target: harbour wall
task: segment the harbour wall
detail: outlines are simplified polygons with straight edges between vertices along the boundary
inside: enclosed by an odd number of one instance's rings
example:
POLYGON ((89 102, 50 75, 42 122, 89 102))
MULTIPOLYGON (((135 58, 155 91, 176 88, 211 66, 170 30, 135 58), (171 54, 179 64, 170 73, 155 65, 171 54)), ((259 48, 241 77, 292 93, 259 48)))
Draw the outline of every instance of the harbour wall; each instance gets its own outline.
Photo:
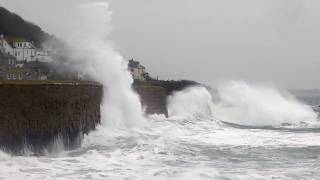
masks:
POLYGON ((167 96, 166 91, 163 87, 159 86, 150 86, 140 85, 136 85, 132 87, 134 88, 134 90, 139 94, 141 102, 142 105, 145 110, 145 112, 147 115, 154 114, 162 114, 166 116, 168 116, 167 104, 166 102, 167 96))
MULTIPOLYGON (((37 154, 42 154, 44 150, 48 150, 56 141, 63 145, 63 149, 74 149, 80 146, 83 135, 87 134, 98 126, 101 121, 100 109, 103 97, 103 86, 99 83, 88 81, 0 81, 0 149, 16 154, 22 154, 25 149, 33 152, 37 154)), ((146 114, 162 114, 168 116, 166 100, 169 92, 166 88, 154 83, 135 83, 132 88, 139 94, 141 102, 146 114)))
POLYGON ((80 145, 81 137, 85 134, 95 129, 96 125, 100 123, 100 106, 103 94, 103 88, 101 84, 93 82, 66 82, 44 81, 2 81, 0 84, 0 145, 3 150, 15 153, 19 153, 26 148, 36 153, 41 153, 43 149, 49 147, 56 141, 61 141, 66 149, 73 149, 80 145))

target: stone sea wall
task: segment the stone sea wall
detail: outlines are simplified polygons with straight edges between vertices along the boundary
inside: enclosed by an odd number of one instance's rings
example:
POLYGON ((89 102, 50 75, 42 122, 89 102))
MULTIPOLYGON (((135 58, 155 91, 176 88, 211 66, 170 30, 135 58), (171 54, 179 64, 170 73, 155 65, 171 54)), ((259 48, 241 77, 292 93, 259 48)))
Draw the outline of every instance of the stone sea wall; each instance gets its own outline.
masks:
MULTIPOLYGON (((103 96, 103 86, 99 83, 88 81, 0 81, 0 149, 17 154, 21 153, 26 148, 37 154, 42 154, 44 149, 49 149, 57 141, 61 144, 63 144, 65 149, 73 149, 78 147, 81 143, 83 135, 95 129, 97 125, 101 123, 100 107, 103 96)), ((168 117, 166 100, 171 91, 167 87, 154 83, 145 82, 143 83, 135 83, 132 88, 139 94, 141 102, 145 110, 146 114, 163 114, 168 117)))
POLYGON ((182 81, 169 81, 155 80, 151 80, 149 81, 135 81, 133 85, 134 88, 140 96, 140 97, 142 104, 146 109, 146 113, 149 114, 163 114, 168 117, 167 101, 167 97, 171 95, 172 93, 176 91, 180 91, 188 87, 193 86, 198 86, 202 85, 194 81, 180 80, 182 81))
POLYGON ((95 129, 96 125, 100 122, 100 106, 103 94, 103 90, 102 85, 94 82, 62 82, 40 81, 0 81, 0 145, 2 149, 11 152, 18 153, 26 146, 32 151, 39 153, 45 148, 49 146, 58 139, 63 142, 65 148, 73 148, 80 145, 82 135, 90 131, 95 129))
POLYGON ((139 94, 142 105, 145 109, 146 114, 150 115, 151 114, 163 114, 166 116, 168 116, 168 112, 166 103, 167 95, 166 91, 163 87, 159 86, 153 86, 139 85, 135 85, 134 88, 135 91, 139 94))

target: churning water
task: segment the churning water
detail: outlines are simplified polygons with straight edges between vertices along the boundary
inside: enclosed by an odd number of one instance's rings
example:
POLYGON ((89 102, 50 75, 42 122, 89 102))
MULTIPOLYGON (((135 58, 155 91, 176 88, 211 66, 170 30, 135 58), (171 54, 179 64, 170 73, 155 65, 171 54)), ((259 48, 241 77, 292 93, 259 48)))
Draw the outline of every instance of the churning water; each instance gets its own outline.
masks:
POLYGON ((160 115, 150 116, 143 126, 134 128, 114 128, 100 127, 85 138, 82 148, 68 152, 60 152, 55 155, 50 155, 42 157, 24 156, 13 157, 4 153, 0 153, 0 179, 137 179, 251 179, 318 179, 320 175, 320 131, 317 127, 317 121, 314 117, 314 113, 306 106, 300 103, 290 96, 282 95, 274 89, 250 86, 241 82, 234 82, 225 86, 214 94, 218 100, 212 101, 211 94, 206 89, 198 87, 188 89, 169 98, 170 118, 166 118, 160 115), (232 96, 233 100, 225 100, 224 96, 226 92, 231 95, 235 93, 246 96, 249 89, 258 95, 262 94, 267 96, 253 97, 244 103, 243 96, 232 96), (288 110, 292 109, 298 111, 285 113, 286 106, 280 106, 283 104, 291 106, 288 110), (239 119, 248 117, 253 118, 248 123, 246 119, 239 119), (254 108, 254 113, 246 109, 246 108, 254 108), (234 114, 235 110, 242 110, 244 114, 238 112, 234 114), (266 106, 262 106, 260 101, 264 101, 266 106), (271 107, 268 101, 275 102, 271 107), (223 117, 226 122, 221 121, 223 117), (279 100, 278 104, 275 100, 279 100))
POLYGON ((76 62, 84 71, 106 86, 105 99, 102 109, 103 115, 103 123, 97 130, 85 137, 83 145, 80 149, 72 151, 62 151, 42 157, 28 156, 13 156, 0 152, 0 179, 92 179, 96 180, 117 179, 127 180, 136 179, 146 180, 153 179, 182 179, 186 180, 231 179, 320 179, 320 133, 317 116, 309 107, 299 102, 288 93, 280 92, 273 88, 251 86, 241 82, 234 82, 221 86, 216 92, 208 92, 205 88, 195 87, 175 94, 168 99, 170 118, 159 115, 155 115, 145 119, 142 115, 142 109, 137 95, 131 91, 132 81, 122 57, 112 49, 105 39, 107 35, 110 18, 107 4, 99 2, 82 5, 74 14, 72 21, 60 28, 71 27, 66 29, 66 36, 70 38, 70 45, 73 50, 71 59, 83 59, 76 62))

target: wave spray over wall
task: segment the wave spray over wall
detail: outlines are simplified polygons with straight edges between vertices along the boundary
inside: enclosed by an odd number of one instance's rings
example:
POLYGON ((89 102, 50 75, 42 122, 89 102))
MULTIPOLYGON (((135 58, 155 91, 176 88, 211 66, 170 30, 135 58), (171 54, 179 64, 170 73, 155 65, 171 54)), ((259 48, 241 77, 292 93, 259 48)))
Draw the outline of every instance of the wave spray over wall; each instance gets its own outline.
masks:
POLYGON ((259 127, 318 127, 319 123, 317 119, 317 114, 313 111, 311 107, 300 102, 287 92, 281 92, 275 88, 263 86, 250 85, 241 81, 232 81, 218 87, 216 91, 211 94, 218 100, 212 101, 212 95, 204 88, 198 87, 186 89, 182 92, 177 93, 169 99, 169 111, 171 116, 196 114, 198 116, 207 116, 211 114, 213 119, 220 121, 244 126, 259 127))
POLYGON ((76 9, 72 16, 72 23, 65 26, 72 28, 65 31, 69 34, 68 43, 72 50, 72 58, 78 66, 80 70, 88 74, 97 81, 103 84, 105 88, 104 95, 104 100, 101 111, 102 111, 102 123, 107 127, 130 127, 140 125, 144 120, 143 113, 138 95, 132 91, 131 86, 133 82, 132 78, 127 69, 127 65, 122 56, 113 49, 111 42, 107 40, 110 29, 111 13, 107 2, 95 2, 90 3, 82 4, 78 7, 76 9))
POLYGON ((168 97, 168 106, 169 116, 173 118, 197 118, 210 118, 212 115, 212 106, 213 106, 211 94, 208 92, 206 88, 202 87, 191 87, 179 92, 176 92, 172 95, 168 97))

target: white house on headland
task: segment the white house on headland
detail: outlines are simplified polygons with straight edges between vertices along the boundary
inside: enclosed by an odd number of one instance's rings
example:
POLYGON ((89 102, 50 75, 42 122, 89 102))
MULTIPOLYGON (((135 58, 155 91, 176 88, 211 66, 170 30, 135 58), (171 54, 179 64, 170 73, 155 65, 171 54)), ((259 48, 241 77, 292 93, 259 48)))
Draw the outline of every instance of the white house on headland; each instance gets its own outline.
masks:
POLYGON ((146 80, 146 75, 147 77, 148 73, 146 73, 146 69, 145 67, 141 65, 139 61, 135 61, 132 59, 130 60, 129 60, 128 64, 128 68, 134 80, 146 80))

